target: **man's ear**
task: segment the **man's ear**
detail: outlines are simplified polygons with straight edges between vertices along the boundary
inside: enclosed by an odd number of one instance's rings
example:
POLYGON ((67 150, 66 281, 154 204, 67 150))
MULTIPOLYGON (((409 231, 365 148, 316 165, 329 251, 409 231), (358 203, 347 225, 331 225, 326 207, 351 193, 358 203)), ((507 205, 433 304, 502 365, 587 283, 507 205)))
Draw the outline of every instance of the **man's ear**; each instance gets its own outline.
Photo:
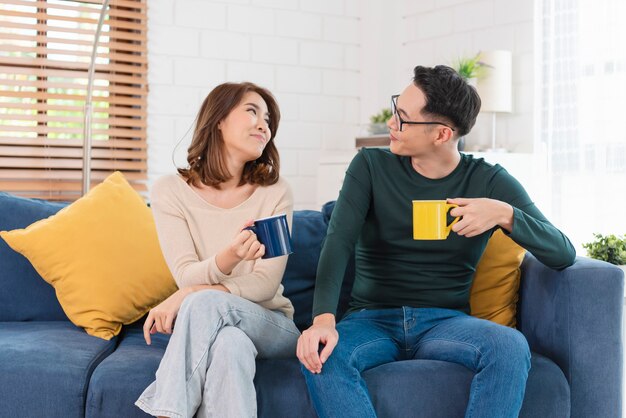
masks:
POLYGON ((437 136, 435 140, 435 144, 438 145, 442 145, 451 141, 453 141, 454 137, 453 131, 449 128, 444 126, 440 126, 437 130, 437 136))

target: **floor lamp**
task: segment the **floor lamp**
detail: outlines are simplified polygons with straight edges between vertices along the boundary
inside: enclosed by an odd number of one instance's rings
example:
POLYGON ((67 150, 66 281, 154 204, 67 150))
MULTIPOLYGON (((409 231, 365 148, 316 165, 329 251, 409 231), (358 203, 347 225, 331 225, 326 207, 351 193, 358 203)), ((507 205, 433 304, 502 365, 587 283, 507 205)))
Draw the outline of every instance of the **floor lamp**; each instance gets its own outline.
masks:
POLYGON ((499 50, 495 51, 485 51, 480 53, 479 60, 484 69, 483 76, 479 78, 477 85, 477 89, 481 99, 481 112, 487 112, 492 114, 492 130, 491 147, 488 151, 495 151, 502 152, 507 150, 496 146, 496 113, 501 112, 512 112, 512 55, 511 51, 499 50))
POLYGON ((95 34, 94 39, 90 63, 88 70, 88 80, 84 112, 83 139, 84 137, 83 151, 82 186, 82 194, 83 196, 90 190, 91 174, 91 165, 92 125, 91 121, 92 115, 92 102, 93 84, 95 72, 97 49, 102 28, 108 7, 109 0, 104 0, 102 6, 95 34))

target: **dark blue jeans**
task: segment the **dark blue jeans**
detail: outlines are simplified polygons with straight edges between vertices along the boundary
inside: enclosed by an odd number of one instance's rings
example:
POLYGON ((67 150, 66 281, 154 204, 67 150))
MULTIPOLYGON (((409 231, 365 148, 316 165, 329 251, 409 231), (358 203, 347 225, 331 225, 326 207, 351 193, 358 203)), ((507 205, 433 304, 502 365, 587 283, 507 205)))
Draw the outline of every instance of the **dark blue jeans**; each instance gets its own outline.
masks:
POLYGON ((471 385, 466 417, 506 418, 519 416, 530 366, 530 351, 525 337, 517 330, 472 317, 460 311, 435 308, 414 308, 404 307, 394 309, 364 310, 350 314, 337 325, 339 336, 338 344, 324 365, 320 374, 313 374, 302 367, 312 400, 319 417, 363 418, 377 417, 364 380, 360 375, 364 371, 389 362, 412 359, 428 359, 452 362, 462 365, 476 373, 471 385))

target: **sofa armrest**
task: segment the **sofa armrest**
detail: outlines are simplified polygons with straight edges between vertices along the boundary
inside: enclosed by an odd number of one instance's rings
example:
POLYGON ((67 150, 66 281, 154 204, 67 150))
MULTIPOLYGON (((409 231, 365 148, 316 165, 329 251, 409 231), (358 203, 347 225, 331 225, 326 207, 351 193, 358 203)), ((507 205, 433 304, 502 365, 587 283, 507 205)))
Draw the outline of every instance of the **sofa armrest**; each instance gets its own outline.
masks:
POLYGON ((600 416, 605 417, 621 417, 622 377, 622 314, 624 299, 624 274, 619 268, 607 263, 578 256, 573 265, 561 271, 551 270, 528 253, 523 262, 518 309, 518 328, 526 337, 532 350, 553 360, 562 370, 570 385, 572 417, 600 416))

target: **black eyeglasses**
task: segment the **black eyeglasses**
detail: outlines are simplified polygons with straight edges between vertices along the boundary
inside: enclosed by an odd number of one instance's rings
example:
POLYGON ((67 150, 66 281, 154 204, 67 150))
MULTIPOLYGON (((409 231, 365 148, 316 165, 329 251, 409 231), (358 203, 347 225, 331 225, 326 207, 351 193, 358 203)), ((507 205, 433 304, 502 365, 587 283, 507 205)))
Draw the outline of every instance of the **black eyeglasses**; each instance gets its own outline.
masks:
POLYGON ((445 123, 437 122, 422 122, 406 121, 402 119, 398 112, 397 107, 397 100, 400 95, 391 95, 391 105, 392 113, 395 119, 399 131, 402 131, 403 125, 442 125, 454 131, 456 130, 445 123))

